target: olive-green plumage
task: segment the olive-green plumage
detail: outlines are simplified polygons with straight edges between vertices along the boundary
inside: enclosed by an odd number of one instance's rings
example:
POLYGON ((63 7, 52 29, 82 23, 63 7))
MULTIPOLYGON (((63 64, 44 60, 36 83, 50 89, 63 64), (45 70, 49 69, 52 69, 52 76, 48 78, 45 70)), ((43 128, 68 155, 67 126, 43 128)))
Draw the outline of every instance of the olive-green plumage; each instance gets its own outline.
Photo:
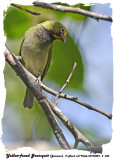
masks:
MULTIPOLYGON (((21 55, 24 63, 25 68, 30 72, 36 77, 39 78, 37 77, 41 76, 41 80, 44 78, 48 70, 50 64, 52 53, 52 44, 54 40, 61 40, 65 42, 67 33, 65 27, 60 23, 56 21, 47 21, 31 28, 26 31, 24 38, 22 42, 19 54, 21 55)), ((34 97, 31 91, 27 88, 25 97, 23 105, 24 105, 24 107, 32 108, 33 104, 34 97)))

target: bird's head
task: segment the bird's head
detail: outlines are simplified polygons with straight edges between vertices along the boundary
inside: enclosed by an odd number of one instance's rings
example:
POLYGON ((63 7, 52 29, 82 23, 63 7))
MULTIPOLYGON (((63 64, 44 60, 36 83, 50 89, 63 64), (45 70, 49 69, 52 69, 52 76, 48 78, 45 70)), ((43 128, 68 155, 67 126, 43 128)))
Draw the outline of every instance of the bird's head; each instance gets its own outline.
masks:
POLYGON ((65 27, 60 23, 56 21, 47 21, 43 23, 43 26, 49 31, 51 35, 54 40, 63 40, 61 41, 66 42, 67 32, 65 27))

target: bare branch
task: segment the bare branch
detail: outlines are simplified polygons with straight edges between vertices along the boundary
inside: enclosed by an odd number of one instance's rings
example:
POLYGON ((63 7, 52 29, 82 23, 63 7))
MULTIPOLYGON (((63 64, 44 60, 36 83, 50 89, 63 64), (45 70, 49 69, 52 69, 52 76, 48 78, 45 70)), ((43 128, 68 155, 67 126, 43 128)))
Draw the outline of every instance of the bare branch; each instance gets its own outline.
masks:
POLYGON ((40 13, 34 12, 26 9, 16 4, 12 3, 11 4, 11 5, 17 8, 29 13, 33 15, 40 15, 40 13))
MULTIPOLYGON (((61 93, 59 96, 59 97, 72 101, 82 105, 83 106, 89 109, 89 110, 93 110, 99 113, 100 113, 110 119, 112 119, 112 114, 105 112, 101 110, 86 103, 80 100, 76 97, 71 96, 61 93)), ((40 85, 42 89, 55 96, 56 96, 58 92, 53 90, 50 88, 49 88, 46 86, 41 82, 40 85)))
POLYGON ((40 88, 37 82, 36 83, 36 78, 24 68, 20 62, 16 59, 16 56, 15 56, 10 52, 9 51, 7 48, 4 53, 6 60, 9 64, 15 71, 17 74, 25 84, 32 92, 40 105, 42 108, 51 126, 53 130, 53 132, 55 135, 62 149, 70 149, 70 148, 67 141, 64 136, 62 132, 62 130, 59 125, 53 112, 52 109, 51 109, 49 104, 46 99, 46 95, 42 93, 40 88))
POLYGON ((46 96, 46 95, 42 93, 40 88, 37 82, 36 83, 36 78, 24 68, 20 62, 16 59, 16 55, 15 57, 12 53, 11 54, 7 48, 4 53, 5 55, 6 60, 9 64, 15 71, 25 84, 32 92, 40 105, 45 113, 46 116, 50 124, 57 139, 61 147, 61 148, 66 149, 70 149, 70 148, 67 141, 66 140, 58 123, 55 117, 54 112, 65 125, 74 136, 75 138, 78 142, 82 142, 87 148, 93 148, 94 146, 78 131, 72 124, 58 109, 46 96))
POLYGON ((38 6, 44 8, 51 9, 63 12, 68 12, 75 13, 90 17, 95 19, 98 20, 100 19, 112 22, 113 21, 112 18, 106 15, 98 14, 93 12, 78 8, 79 7, 71 7, 59 5, 46 3, 44 2, 43 2, 36 1, 32 3, 36 6, 38 6))
POLYGON ((67 80, 63 86, 58 93, 55 98, 55 105, 57 105, 57 102, 60 95, 69 82, 72 76, 75 69, 77 65, 77 63, 75 62, 72 70, 67 80))

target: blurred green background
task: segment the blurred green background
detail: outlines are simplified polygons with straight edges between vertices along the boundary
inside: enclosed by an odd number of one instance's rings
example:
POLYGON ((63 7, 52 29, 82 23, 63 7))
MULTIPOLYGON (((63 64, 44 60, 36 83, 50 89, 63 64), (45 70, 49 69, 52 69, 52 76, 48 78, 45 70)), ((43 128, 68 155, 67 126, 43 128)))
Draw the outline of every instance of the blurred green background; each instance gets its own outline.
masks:
MULTIPOLYGON (((39 16, 35 16, 20 10, 12 6, 10 6, 4 14, 4 32, 7 39, 6 43, 11 52, 18 56, 20 46, 25 32, 27 29, 37 24, 47 20, 57 20, 61 22, 67 28, 68 34, 67 41, 65 44, 60 41, 55 41, 53 47, 53 52, 51 64, 48 72, 43 82, 49 87, 58 91, 62 86, 64 84, 72 69, 74 62, 78 64, 74 73, 67 87, 64 91, 64 93, 80 97, 82 95, 89 96, 84 86, 85 67, 83 63, 87 64, 87 62, 80 52, 84 52, 79 48, 79 43, 81 35, 85 28, 88 22, 87 17, 81 15, 69 13, 63 13, 56 11, 49 10, 38 7, 30 6, 22 6, 28 10, 35 11, 42 14, 39 16), (72 26, 74 26, 72 32, 69 28, 69 20, 72 26), (79 34, 78 40, 77 41, 74 34, 79 34), (81 28, 80 35, 79 33, 80 27, 81 28), (76 94, 79 93, 79 95, 76 94)), ((6 146, 12 146, 12 144, 17 144, 21 142, 25 145, 24 141, 25 142, 37 140, 38 141, 42 140, 49 141, 55 145, 59 145, 53 136, 52 131, 48 122, 42 110, 35 100, 34 106, 31 110, 23 108, 23 101, 26 87, 10 66, 6 63, 4 72, 5 80, 5 85, 7 93, 6 98, 6 102, 4 111, 3 124, 3 141, 6 146)), ((94 128, 93 129, 88 127, 86 128, 82 126, 71 118, 72 116, 72 111, 69 118, 69 114, 67 116, 89 140, 97 146, 101 146, 104 143, 108 142, 111 138, 101 138, 96 132, 94 128)), ((69 103, 70 106, 68 108, 67 106, 67 102, 62 104, 62 100, 59 100, 58 108, 61 106, 61 110, 65 113, 69 113, 69 108, 72 108, 72 103, 69 103), (66 111, 62 107, 63 105, 66 106, 66 111)), ((77 4, 78 7, 88 10, 92 8, 89 6, 85 6, 82 4, 77 4)), ((67 136, 68 139, 71 146, 73 146, 72 142, 71 137, 67 136)), ((46 93, 52 101, 54 101, 54 97, 46 93)), ((65 130, 64 134, 68 134, 66 130, 65 130)), ((89 118, 88 116, 89 121, 91 121, 89 118)))

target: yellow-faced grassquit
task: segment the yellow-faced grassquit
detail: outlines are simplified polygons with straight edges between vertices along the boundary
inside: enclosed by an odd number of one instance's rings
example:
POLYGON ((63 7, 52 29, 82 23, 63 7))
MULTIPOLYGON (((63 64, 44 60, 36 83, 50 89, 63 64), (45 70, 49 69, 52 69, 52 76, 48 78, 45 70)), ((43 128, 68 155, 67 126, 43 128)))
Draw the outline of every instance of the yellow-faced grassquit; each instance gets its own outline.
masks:
MULTIPOLYGON (((31 28, 26 31, 22 42, 19 54, 21 55, 24 63, 25 68, 30 72, 37 78, 40 76, 42 81, 48 70, 50 64, 52 53, 52 44, 54 40, 62 40, 64 43, 66 40, 67 33, 65 27, 60 23, 56 21, 46 21, 31 28)), ((32 108, 34 99, 34 97, 31 91, 27 88, 26 90, 26 94, 23 103, 24 107, 32 108)))

